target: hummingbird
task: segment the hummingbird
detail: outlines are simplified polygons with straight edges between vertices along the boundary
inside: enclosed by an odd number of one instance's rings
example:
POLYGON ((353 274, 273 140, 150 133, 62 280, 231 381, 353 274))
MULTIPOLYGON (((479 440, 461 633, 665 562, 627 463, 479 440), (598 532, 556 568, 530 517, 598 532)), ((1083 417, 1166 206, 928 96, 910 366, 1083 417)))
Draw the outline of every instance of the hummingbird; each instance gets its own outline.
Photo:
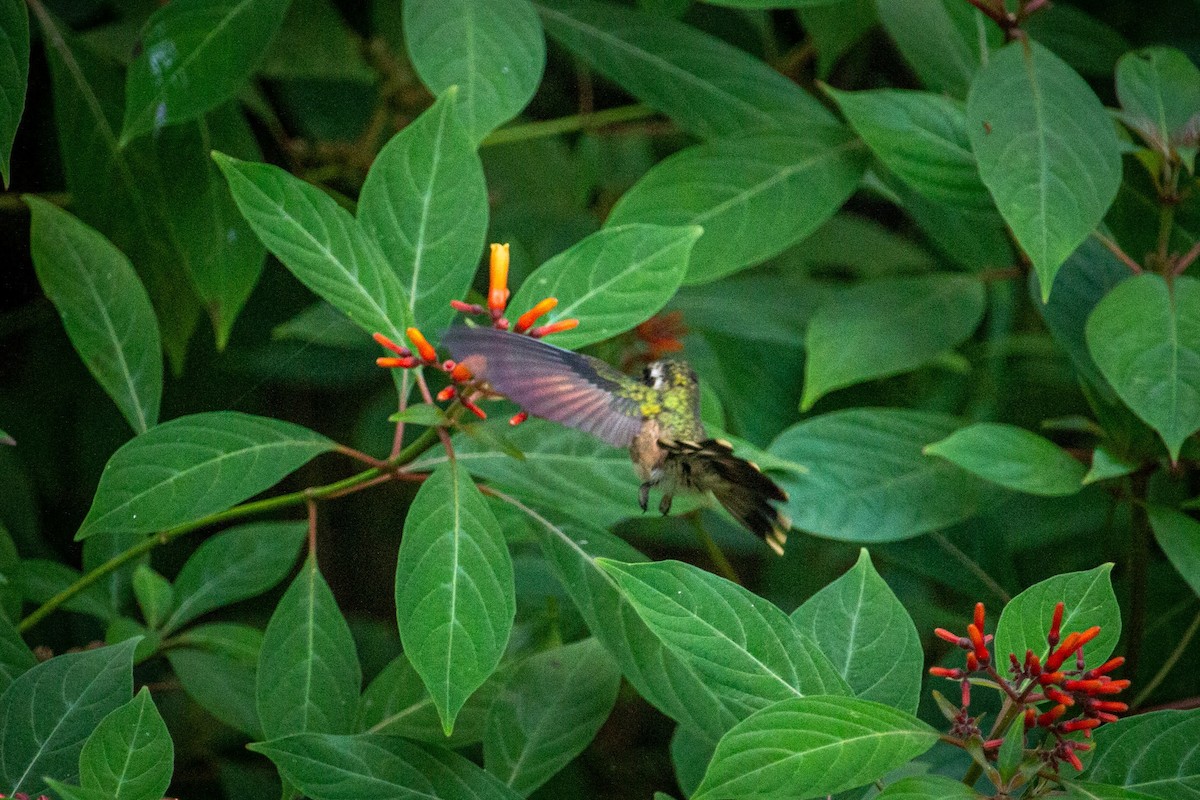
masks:
POLYGON ((658 510, 664 515, 669 513, 674 495, 679 492, 710 493, 741 525, 764 540, 780 556, 791 521, 771 503, 787 501, 788 495, 753 462, 736 456, 729 441, 707 437, 701 416, 698 376, 685 361, 671 359, 657 360, 646 366, 640 378, 627 375, 599 359, 564 349, 532 337, 493 328, 451 327, 441 340, 453 357, 488 388, 514 401, 526 412, 591 434, 616 447, 627 448, 640 481, 639 506, 646 512, 652 488, 662 492, 658 510))

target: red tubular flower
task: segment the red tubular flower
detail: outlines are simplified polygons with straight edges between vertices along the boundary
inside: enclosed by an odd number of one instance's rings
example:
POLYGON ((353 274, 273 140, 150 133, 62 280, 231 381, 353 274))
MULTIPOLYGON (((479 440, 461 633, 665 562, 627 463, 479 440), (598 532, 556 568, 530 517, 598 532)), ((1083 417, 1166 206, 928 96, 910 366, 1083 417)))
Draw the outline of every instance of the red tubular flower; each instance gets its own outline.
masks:
POLYGON ((966 663, 968 671, 973 672, 979 669, 979 660, 974 651, 971 651, 966 654, 966 663))
POLYGON ((1094 678, 1108 673, 1118 668, 1124 664, 1125 658, 1121 656, 1110 659, 1100 666, 1086 672, 1084 678, 1094 678))
POLYGON ((444 388, 436 395, 436 399, 440 401, 444 401, 452 399, 456 393, 456 388, 453 386, 448 386, 444 388))
POLYGON ((1043 672, 1038 677, 1038 683, 1044 686, 1057 683, 1061 684, 1065 678, 1064 672, 1043 672))
POLYGON ((511 417, 508 423, 512 426, 516 426, 522 423, 528 419, 528 413, 524 411, 521 411, 511 417))
POLYGON ((1096 625, 1082 632, 1073 632, 1064 639, 1061 646, 1046 658, 1045 668, 1052 671, 1057 669, 1081 647, 1094 639, 1100 632, 1101 628, 1096 625))
POLYGON ((1105 712, 1098 712, 1097 716, 1100 721, 1107 722, 1115 722, 1120 719, 1114 714, 1109 713, 1105 712))
POLYGON ((486 413, 474 402, 469 397, 460 397, 460 403, 474 414, 481 419, 486 419, 487 417, 486 413))
POLYGON ((459 363, 453 366, 449 371, 449 375, 452 381, 459 383, 470 381, 474 376, 465 364, 459 363))
POLYGON ((1061 624, 1064 610, 1064 603, 1060 601, 1056 605, 1053 613, 1051 626, 1048 633, 1047 640, 1051 648, 1058 644, 1060 637, 1061 624))
POLYGON ((1112 712, 1124 712, 1128 710, 1128 704, 1116 701, 1105 701, 1089 699, 1088 704, 1088 708, 1093 708, 1099 711, 1112 712))
POLYGON ((416 366, 419 362, 414 358, 410 356, 401 358, 391 357, 380 357, 376 359, 377 366, 387 368, 411 368, 416 366))
POLYGON ((977 602, 974 611, 974 617, 973 621, 976 628, 982 633, 985 627, 985 607, 983 602, 977 602))
POLYGON ((1083 765, 1074 750, 1068 750, 1063 757, 1078 771, 1083 771, 1083 765))
POLYGON ((419 355, 426 363, 434 363, 438 362, 436 350, 426 339, 420 331, 414 327, 410 327, 406 329, 406 334, 409 339, 416 348, 419 355))
POLYGON ((934 632, 936 636, 950 643, 965 649, 970 648, 970 642, 966 639, 943 628, 935 628, 934 632))
POLYGON ((508 243, 502 244, 492 243, 490 248, 488 306, 494 318, 498 318, 505 309, 510 293, 507 286, 508 275, 510 260, 510 249, 508 243))
POLYGON ((395 343, 382 333, 376 332, 372 337, 377 343, 401 357, 407 357, 412 355, 412 352, 406 347, 395 343))
POLYGON ((1051 709, 1037 716, 1036 725, 1043 727, 1048 727, 1055 723, 1066 711, 1066 705, 1058 704, 1051 709))
POLYGON ((477 315, 484 313, 484 308, 477 304, 472 304, 457 300, 451 300, 450 305, 455 310, 468 315, 477 315))
POLYGON ((541 338, 548 335, 573 329, 579 325, 579 320, 572 318, 570 319, 565 319, 534 328, 529 331, 528 335, 534 338, 541 338))
POLYGON ((1074 706, 1075 700, 1069 695, 1052 687, 1048 686, 1044 691, 1046 698, 1063 705, 1068 706, 1074 706))
POLYGON ((539 302, 531 309, 520 316, 517 321, 514 328, 514 332, 519 333, 523 333, 533 326, 534 322, 558 305, 558 299, 553 297, 548 297, 539 302))
POLYGON ((1075 719, 1062 724, 1061 729, 1063 733, 1068 733, 1081 730, 1089 730, 1097 727, 1102 724, 1100 719, 1075 719))
POLYGON ((990 659, 990 654, 987 649, 982 630, 973 623, 967 626, 968 637, 974 649, 974 653, 980 663, 985 664, 989 663, 990 659))
POLYGON ((964 678, 961 682, 961 705, 964 709, 970 706, 971 702, 971 685, 969 681, 964 678))
POLYGON ((1026 707, 1024 714, 1024 726, 1027 731, 1036 725, 1036 710, 1032 707, 1026 707))

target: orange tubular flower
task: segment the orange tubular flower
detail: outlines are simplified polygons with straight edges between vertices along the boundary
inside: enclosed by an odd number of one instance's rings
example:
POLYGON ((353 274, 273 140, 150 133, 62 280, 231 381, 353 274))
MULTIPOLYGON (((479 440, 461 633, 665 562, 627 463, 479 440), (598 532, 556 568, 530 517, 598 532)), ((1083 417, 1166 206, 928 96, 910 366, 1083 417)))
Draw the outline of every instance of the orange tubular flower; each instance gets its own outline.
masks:
POLYGON ((579 320, 571 318, 557 321, 546 325, 540 326, 529 331, 529 335, 534 338, 539 338, 556 333, 573 329, 579 326, 579 320))
POLYGON ((406 335, 416 348, 418 353, 423 360, 428 363, 433 363, 437 362, 437 354, 435 348, 428 342, 420 331, 414 327, 409 327, 406 331, 406 335))
POLYGON ((990 654, 987 649, 982 630, 973 623, 968 625, 967 629, 967 633, 974 649, 974 653, 981 664, 987 664, 990 660, 990 654))
POLYGON ((473 378, 473 375, 468 367, 465 364, 459 363, 453 366, 449 372, 451 380, 457 383, 461 383, 469 381, 473 378))
POLYGON ((977 629, 982 633, 985 628, 985 607, 983 602, 977 602, 974 611, 974 617, 973 622, 977 629))
POLYGON ((508 423, 512 426, 516 426, 522 423, 528 419, 528 413, 524 411, 521 411, 511 417, 508 423))
POLYGON ((444 388, 436 395, 436 399, 440 401, 444 401, 452 399, 456 393, 456 388, 453 386, 448 386, 444 388))
POLYGON ((507 287, 508 274, 510 261, 510 252, 509 243, 502 244, 492 243, 490 249, 488 307, 494 317, 498 318, 505 309, 510 293, 507 287))
POLYGON ((1056 605, 1053 613, 1051 625, 1047 638, 1049 644, 1052 648, 1059 643, 1060 637, 1061 624, 1064 610, 1064 603, 1060 601, 1056 605))
POLYGON ((402 357, 412 356, 412 352, 406 347, 395 343, 382 333, 376 332, 372 337, 378 344, 402 357))
POLYGON ((1042 727, 1048 727, 1058 720, 1066 712, 1066 705, 1058 704, 1048 711, 1041 714, 1037 717, 1036 724, 1042 727))
POLYGON ((519 317, 514 328, 515 333, 524 333, 541 317, 557 306, 558 302, 557 298, 549 297, 539 302, 531 309, 519 317))

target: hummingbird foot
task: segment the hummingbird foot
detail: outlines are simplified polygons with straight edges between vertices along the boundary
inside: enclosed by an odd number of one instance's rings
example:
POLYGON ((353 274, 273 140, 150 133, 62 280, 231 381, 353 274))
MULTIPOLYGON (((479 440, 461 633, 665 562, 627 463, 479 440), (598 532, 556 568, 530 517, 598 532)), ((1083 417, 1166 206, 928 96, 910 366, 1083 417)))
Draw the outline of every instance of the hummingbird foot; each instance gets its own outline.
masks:
POLYGON ((648 481, 641 483, 639 491, 639 504, 643 512, 647 511, 649 499, 649 493, 652 483, 648 481))
POLYGON ((669 494, 664 494, 659 504, 659 511, 664 517, 668 514, 671 508, 673 499, 673 495, 669 494))

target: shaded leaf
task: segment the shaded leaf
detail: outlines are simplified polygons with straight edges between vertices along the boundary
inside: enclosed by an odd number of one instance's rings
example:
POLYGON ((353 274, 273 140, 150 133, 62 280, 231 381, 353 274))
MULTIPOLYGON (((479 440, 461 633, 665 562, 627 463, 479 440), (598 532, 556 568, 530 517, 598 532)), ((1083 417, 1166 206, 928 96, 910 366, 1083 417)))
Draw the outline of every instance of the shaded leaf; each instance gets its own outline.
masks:
POLYGON ((989 49, 998 45, 1003 39, 1001 31, 977 10, 956 0, 877 0, 877 11, 884 28, 897 46, 905 60, 929 90, 961 98, 965 96, 989 49))
POLYGON ((7 0, 0 4, 0 84, 0 171, 5 189, 9 187, 11 151, 19 123, 24 109, 29 70, 29 23, 25 3, 7 0))
MULTIPOLYGON (((25 599, 41 605, 83 577, 80 571, 59 562, 45 559, 28 559, 22 561, 16 575, 9 576, 25 599)), ((107 621, 113 619, 117 614, 103 585, 93 583, 59 606, 65 610, 97 617, 107 621)))
POLYGON ((143 562, 135 568, 132 578, 132 588, 147 625, 151 628, 158 628, 172 611, 175 605, 175 596, 169 581, 143 562))
POLYGON ((1200 69, 1182 51, 1166 47, 1149 47, 1124 54, 1116 65, 1116 90, 1123 109, 1122 120, 1145 138, 1147 142, 1165 155, 1170 152, 1170 145, 1181 143, 1188 124, 1200 125, 1200 69))
POLYGON ((975 791, 958 780, 938 775, 917 775, 903 778, 887 785, 873 800, 979 800, 979 796, 975 791))
POLYGON ((186 693, 199 705, 223 723, 255 739, 262 739, 262 730, 255 705, 256 668, 264 634, 256 629, 233 623, 214 623, 190 628, 175 638, 180 646, 167 649, 166 654, 172 669, 186 693))
POLYGON ((1166 710, 1147 713, 1119 720, 1095 731, 1095 754, 1085 774, 1089 781, 1117 786, 1164 800, 1177 800, 1182 797, 1194 796, 1200 787, 1200 750, 1195 746, 1200 737, 1200 710, 1185 711, 1166 710))
POLYGON ((80 783, 83 788, 103 791, 113 800, 161 800, 171 781, 174 761, 174 746, 164 721, 151 698, 148 688, 143 687, 133 699, 108 714, 99 724, 84 745, 80 757, 80 783))
POLYGON ((1085 467, 1065 451, 1042 437, 1015 426, 996 423, 977 423, 956 431, 948 437, 925 447, 922 452, 942 457, 985 479, 1017 491, 1046 496, 1073 495, 1082 489, 1085 467))
POLYGON ((1200 523, 1191 517, 1174 509, 1161 506, 1149 505, 1147 512, 1155 538, 1173 566, 1188 585, 1200 596, 1200 523))
POLYGON ((4 615, 0 613, 0 695, 18 677, 38 663, 36 658, 14 625, 4 615))
POLYGON ((445 734, 432 696, 406 655, 400 654, 371 681, 360 700, 358 728, 370 733, 393 734, 409 739, 456 748, 482 741, 488 711, 501 686, 497 672, 468 698, 455 720, 454 730, 449 737, 445 734))

